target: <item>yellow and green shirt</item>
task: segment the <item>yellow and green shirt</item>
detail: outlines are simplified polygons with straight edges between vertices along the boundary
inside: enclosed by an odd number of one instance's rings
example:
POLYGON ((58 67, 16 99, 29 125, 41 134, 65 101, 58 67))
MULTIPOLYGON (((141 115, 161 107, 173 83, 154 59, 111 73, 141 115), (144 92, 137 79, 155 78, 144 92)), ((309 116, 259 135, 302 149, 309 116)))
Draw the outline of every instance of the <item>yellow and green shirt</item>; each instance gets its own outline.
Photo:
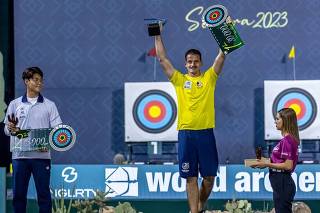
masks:
POLYGON ((187 74, 183 74, 176 69, 174 73, 170 80, 174 86, 176 91, 178 102, 178 124, 177 129, 180 130, 186 129, 191 130, 198 130, 211 128, 215 128, 215 117, 214 98, 214 94, 216 83, 218 77, 212 66, 208 70, 197 77, 192 77, 187 74))

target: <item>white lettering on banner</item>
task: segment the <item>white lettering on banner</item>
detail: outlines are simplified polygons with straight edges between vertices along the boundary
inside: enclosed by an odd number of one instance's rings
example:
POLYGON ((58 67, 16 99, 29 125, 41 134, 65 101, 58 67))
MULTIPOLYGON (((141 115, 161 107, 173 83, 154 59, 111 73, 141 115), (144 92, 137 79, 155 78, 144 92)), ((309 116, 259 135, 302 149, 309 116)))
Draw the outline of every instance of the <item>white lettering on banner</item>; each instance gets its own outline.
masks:
MULTIPOLYGON (((269 179, 269 173, 261 172, 252 172, 251 174, 247 172, 239 172, 235 174, 235 190, 238 192, 257 192, 261 191, 261 185, 260 187, 261 179, 263 180, 263 185, 265 190, 269 192, 272 192, 272 188, 269 179)), ((298 192, 298 189, 303 192, 310 192, 314 191, 319 192, 320 190, 320 173, 318 172, 314 173, 310 172, 302 172, 299 176, 295 173, 292 173, 292 177, 298 192)))
POLYGON ((302 172, 299 177, 299 186, 301 191, 306 192, 310 192, 314 190, 314 177, 312 173, 310 172, 302 172))
POLYGON ((235 179, 238 181, 235 181, 235 190, 238 192, 250 192, 251 190, 251 181, 250 174, 247 172, 240 172, 236 174, 235 179), (241 180, 238 180, 239 179, 241 180))
POLYGON ((317 172, 316 175, 316 191, 320 191, 320 173, 317 172))
POLYGON ((180 176, 178 172, 177 172, 172 175, 172 189, 176 192, 184 192, 186 189, 186 179, 180 178, 180 176), (180 186, 179 184, 180 182, 180 186))
MULTIPOLYGON (((286 11, 280 11, 282 12, 277 11, 273 12, 268 11, 266 12, 257 12, 256 17, 256 19, 250 20, 246 18, 242 19, 235 19, 234 22, 243 26, 247 26, 253 28, 261 28, 265 29, 274 28, 283 28, 287 26, 288 22, 288 12, 286 11)), ((186 14, 185 19, 188 22, 192 24, 188 27, 188 31, 191 32, 199 28, 200 24, 203 29, 207 27, 206 26, 201 20, 203 11, 204 11, 204 7, 203 6, 199 6, 192 9, 186 14), (190 18, 195 14, 197 15, 196 19, 194 19, 190 18)))
POLYGON ((252 191, 255 192, 259 192, 260 188, 260 179, 264 179, 264 172, 253 172, 252 175, 252 191))
POLYGON ((96 193, 93 189, 53 189, 55 190, 50 190, 53 197, 58 198, 64 197, 65 198, 88 198, 93 197, 97 194, 96 193))
POLYGON ((226 166, 220 166, 219 169, 219 171, 215 179, 214 184, 212 191, 215 192, 226 192, 227 190, 226 186, 227 180, 226 166))
POLYGON ((146 175, 149 192, 157 192, 159 188, 160 193, 161 192, 166 192, 168 191, 171 178, 171 172, 165 172, 164 175, 164 179, 163 177, 163 173, 161 172, 156 172, 154 173, 154 177, 152 176, 152 172, 146 172, 146 175))
MULTIPOLYGON (((179 172, 172 173, 170 172, 153 172, 155 173, 150 172, 146 172, 146 176, 148 188, 149 192, 166 192, 169 190, 170 182, 171 184, 172 190, 176 192, 184 192, 186 189, 186 180, 182 178, 180 178, 179 172)), ((225 192, 227 191, 226 186, 226 180, 227 182, 226 173, 226 167, 221 165, 219 173, 218 172, 214 185, 212 192, 225 192)))
POLYGON ((240 172, 236 174, 235 179, 237 180, 235 183, 235 190, 238 192, 259 192, 261 189, 260 182, 261 184, 261 179, 263 180, 262 184, 265 190, 269 192, 272 192, 272 188, 269 179, 269 173, 261 172, 252 172, 251 175, 247 172, 240 172))

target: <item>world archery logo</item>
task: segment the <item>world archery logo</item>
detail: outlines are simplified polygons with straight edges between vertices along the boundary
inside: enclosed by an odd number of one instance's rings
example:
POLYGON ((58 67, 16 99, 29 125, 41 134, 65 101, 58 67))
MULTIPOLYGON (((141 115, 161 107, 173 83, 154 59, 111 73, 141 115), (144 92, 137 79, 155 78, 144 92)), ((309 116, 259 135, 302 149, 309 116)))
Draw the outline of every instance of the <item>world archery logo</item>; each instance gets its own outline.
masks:
POLYGON ((106 168, 105 171, 105 180, 106 178, 105 184, 106 184, 105 188, 105 192, 108 192, 108 197, 123 196, 138 196, 138 180, 137 182, 138 174, 138 168, 134 167, 120 167, 116 168, 106 168))
POLYGON ((171 96, 165 92, 161 90, 149 90, 149 91, 142 93, 136 100, 134 104, 132 114, 133 112, 133 117, 135 122, 140 128, 146 132, 151 133, 161 133, 165 131, 171 127, 175 121, 176 117, 176 112, 177 110, 175 102, 171 96))
POLYGON ((274 118, 279 110, 283 108, 291 108, 296 112, 299 129, 299 130, 303 130, 309 127, 314 121, 316 117, 317 113, 317 106, 315 101, 312 95, 308 92, 307 91, 300 88, 291 88, 283 91, 276 97, 274 102, 273 103, 272 110, 274 118))

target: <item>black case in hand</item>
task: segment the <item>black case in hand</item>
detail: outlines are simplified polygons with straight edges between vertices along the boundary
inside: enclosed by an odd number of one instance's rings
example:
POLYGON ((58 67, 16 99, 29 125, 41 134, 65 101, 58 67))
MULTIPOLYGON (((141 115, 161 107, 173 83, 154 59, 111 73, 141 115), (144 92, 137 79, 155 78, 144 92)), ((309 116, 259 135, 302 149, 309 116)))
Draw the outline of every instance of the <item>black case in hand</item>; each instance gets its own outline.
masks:
POLYGON ((150 23, 152 24, 148 24, 148 30, 149 36, 153 36, 160 35, 160 27, 159 23, 150 23))

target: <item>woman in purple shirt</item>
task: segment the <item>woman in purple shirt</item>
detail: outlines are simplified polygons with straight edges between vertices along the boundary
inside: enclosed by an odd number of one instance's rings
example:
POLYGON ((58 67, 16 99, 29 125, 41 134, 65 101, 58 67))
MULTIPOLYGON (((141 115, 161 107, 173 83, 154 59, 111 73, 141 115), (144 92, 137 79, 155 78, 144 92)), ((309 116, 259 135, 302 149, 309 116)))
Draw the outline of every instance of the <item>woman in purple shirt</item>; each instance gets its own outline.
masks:
POLYGON ((299 136, 296 113, 293 109, 289 108, 284 108, 277 112, 275 122, 277 130, 280 130, 283 137, 279 142, 274 148, 272 152, 271 159, 271 163, 267 162, 259 161, 251 167, 258 168, 262 168, 269 167, 269 178, 273 191, 273 199, 276 213, 292 213, 292 204, 294 196, 296 191, 296 187, 291 175, 295 168, 298 160, 298 146, 300 141, 299 136))

